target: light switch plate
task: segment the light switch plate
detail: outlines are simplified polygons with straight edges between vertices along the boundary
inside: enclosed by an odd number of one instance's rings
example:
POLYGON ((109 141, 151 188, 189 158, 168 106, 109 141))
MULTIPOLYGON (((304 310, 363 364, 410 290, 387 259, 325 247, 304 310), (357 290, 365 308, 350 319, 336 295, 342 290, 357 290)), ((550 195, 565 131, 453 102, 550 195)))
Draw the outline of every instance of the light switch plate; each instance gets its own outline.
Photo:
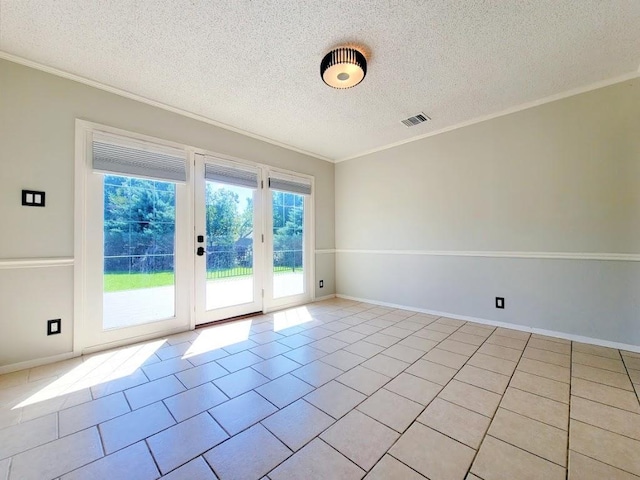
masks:
POLYGON ((45 207, 45 191, 22 190, 22 206, 28 206, 45 207))

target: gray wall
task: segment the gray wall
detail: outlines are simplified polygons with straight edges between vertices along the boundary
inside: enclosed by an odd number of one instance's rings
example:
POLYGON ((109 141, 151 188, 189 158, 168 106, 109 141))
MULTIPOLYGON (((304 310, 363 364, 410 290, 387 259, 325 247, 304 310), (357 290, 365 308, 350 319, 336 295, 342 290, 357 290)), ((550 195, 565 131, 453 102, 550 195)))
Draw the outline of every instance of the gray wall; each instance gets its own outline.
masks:
POLYGON ((382 151, 336 165, 336 209, 337 294, 495 321, 499 321, 640 346, 640 264, 633 255, 620 262, 581 259, 579 254, 640 254, 640 80, 635 79, 382 151), (525 258, 531 254, 551 257, 562 252, 576 255, 579 259, 525 258), (506 297, 506 310, 494 309, 495 296, 506 297), (510 252, 511 258, 502 258, 494 252, 510 252))
MULTIPOLYGON (((8 259, 74 257, 74 146, 75 122, 78 118, 193 146, 315 176, 315 195, 316 249, 334 249, 334 165, 330 163, 85 85, 0 59, 0 220, 2 227, 0 238, 0 261, 8 259), (47 208, 25 208, 20 205, 20 192, 23 188, 47 191, 47 208)), ((69 266, 26 269, 0 269, 0 366, 68 352, 72 349, 73 268, 69 266), (46 338, 45 319, 63 317, 63 334, 46 338)), ((318 254, 316 258, 317 279, 325 279, 325 288, 316 290, 317 297, 334 293, 334 255, 318 254)))

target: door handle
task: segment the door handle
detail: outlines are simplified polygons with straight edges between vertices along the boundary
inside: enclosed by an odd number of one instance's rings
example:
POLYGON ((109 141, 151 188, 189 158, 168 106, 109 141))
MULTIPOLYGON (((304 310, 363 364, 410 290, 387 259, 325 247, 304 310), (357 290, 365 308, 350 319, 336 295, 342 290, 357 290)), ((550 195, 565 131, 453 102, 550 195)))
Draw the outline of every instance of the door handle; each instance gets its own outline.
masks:
POLYGON ((203 247, 198 247, 197 250, 197 255, 199 256, 203 256, 205 252, 205 248, 203 247))

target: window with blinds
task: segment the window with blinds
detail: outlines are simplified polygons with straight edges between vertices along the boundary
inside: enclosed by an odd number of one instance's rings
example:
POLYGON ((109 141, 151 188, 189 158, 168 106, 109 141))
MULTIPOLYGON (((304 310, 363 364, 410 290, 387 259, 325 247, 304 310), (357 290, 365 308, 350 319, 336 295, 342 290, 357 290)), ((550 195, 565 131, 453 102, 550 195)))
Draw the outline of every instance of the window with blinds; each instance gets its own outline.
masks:
POLYGON ((269 179, 269 188, 280 191, 299 194, 310 195, 312 191, 311 186, 311 180, 301 177, 296 177, 288 175, 271 172, 269 179))
POLYGON ((216 163, 205 163, 205 176, 206 180, 237 186, 247 187, 255 189, 258 187, 258 170, 254 168, 237 165, 216 163))
POLYGON ((157 180, 179 183, 186 183, 186 152, 180 150, 153 144, 145 143, 114 136, 94 133, 92 145, 92 167, 95 172, 116 175, 139 177, 157 180))

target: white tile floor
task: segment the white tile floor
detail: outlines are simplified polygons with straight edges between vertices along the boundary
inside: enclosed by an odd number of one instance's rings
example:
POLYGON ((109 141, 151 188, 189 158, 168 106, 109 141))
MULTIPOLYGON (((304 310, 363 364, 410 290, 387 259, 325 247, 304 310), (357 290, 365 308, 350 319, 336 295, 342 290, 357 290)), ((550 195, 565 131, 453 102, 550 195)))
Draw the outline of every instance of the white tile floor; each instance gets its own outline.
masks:
POLYGON ((0 479, 187 479, 429 479, 433 480, 554 479, 640 479, 640 354, 569 342, 564 340, 336 299, 277 313, 234 322, 54 364, 0 376, 0 479))

